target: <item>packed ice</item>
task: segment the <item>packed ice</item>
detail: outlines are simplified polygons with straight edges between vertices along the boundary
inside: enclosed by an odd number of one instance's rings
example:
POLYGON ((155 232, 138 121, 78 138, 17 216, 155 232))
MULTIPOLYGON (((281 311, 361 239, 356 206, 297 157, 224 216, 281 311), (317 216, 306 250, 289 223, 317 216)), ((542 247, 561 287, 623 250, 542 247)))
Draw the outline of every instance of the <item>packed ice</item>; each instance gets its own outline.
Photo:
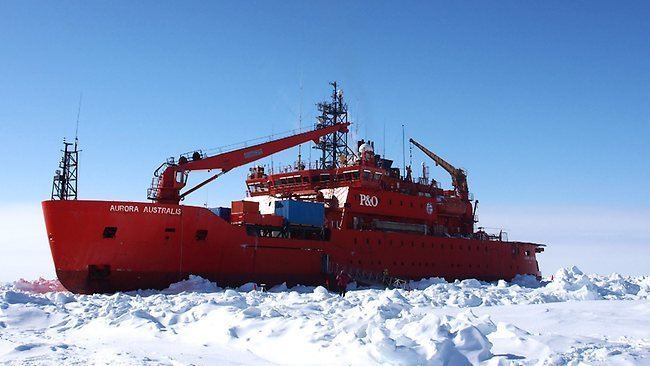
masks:
POLYGON ((188 365, 243 364, 268 365, 511 365, 650 364, 650 276, 589 275, 573 267, 562 269, 543 281, 527 276, 519 276, 512 281, 482 282, 473 279, 451 282, 436 277, 415 281, 400 289, 359 288, 350 291, 343 297, 322 287, 299 286, 291 288, 281 285, 265 290, 251 283, 235 289, 225 288, 196 275, 160 291, 148 290, 107 295, 76 295, 65 291, 58 282, 41 279, 34 281, 23 280, 0 285, 0 364, 67 364, 188 365))

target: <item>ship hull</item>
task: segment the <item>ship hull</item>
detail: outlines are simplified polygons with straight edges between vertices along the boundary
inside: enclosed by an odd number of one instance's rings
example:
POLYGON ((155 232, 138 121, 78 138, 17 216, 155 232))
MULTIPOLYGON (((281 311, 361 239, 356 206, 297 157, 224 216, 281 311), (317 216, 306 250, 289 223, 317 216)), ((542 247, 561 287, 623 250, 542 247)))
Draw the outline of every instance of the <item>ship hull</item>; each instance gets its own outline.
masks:
POLYGON ((71 201, 44 201, 42 205, 50 247, 57 275, 62 285, 74 293, 105 293, 143 289, 162 289, 193 274, 216 282, 221 286, 236 286, 249 282, 268 285, 283 284, 324 285, 331 281, 332 268, 346 268, 367 273, 381 273, 386 271, 392 276, 404 279, 418 279, 428 277, 443 277, 448 280, 470 278, 490 281, 513 278, 517 274, 540 275, 535 255, 538 246, 532 243, 487 241, 379 231, 332 230, 325 240, 305 240, 255 236, 242 225, 232 225, 207 209, 200 207, 132 202, 75 200, 71 201))

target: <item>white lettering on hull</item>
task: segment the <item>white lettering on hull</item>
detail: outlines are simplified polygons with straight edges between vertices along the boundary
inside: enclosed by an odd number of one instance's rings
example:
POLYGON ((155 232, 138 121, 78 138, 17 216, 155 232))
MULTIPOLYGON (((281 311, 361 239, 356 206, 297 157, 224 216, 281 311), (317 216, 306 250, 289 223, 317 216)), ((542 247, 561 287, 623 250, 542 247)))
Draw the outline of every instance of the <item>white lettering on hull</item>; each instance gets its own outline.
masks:
POLYGON ((181 215, 182 211, 181 208, 176 208, 157 206, 143 206, 142 209, 137 205, 115 205, 111 204, 108 212, 134 213, 146 213, 150 214, 171 215, 178 216, 176 215, 181 215))

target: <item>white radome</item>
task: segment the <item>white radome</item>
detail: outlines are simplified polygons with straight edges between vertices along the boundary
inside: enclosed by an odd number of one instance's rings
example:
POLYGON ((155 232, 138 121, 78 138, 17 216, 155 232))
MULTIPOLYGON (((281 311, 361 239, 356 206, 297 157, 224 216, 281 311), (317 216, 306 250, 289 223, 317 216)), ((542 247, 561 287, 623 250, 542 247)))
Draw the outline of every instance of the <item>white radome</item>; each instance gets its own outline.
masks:
POLYGON ((370 144, 364 143, 359 147, 359 153, 362 154, 366 153, 367 152, 374 152, 374 151, 373 147, 370 144))

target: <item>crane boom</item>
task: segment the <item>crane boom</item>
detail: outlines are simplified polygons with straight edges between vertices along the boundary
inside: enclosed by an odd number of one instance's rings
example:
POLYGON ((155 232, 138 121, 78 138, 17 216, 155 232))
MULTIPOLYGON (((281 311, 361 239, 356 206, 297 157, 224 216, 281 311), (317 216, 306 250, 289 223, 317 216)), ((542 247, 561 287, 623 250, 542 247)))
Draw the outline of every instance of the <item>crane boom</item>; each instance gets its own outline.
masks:
POLYGON ((434 153, 410 137, 409 142, 413 144, 421 150, 425 154, 431 158, 436 164, 440 166, 449 173, 452 179, 452 183, 458 195, 462 198, 467 199, 469 195, 466 172, 462 169, 456 168, 452 165, 439 156, 434 153))
POLYGON ((349 123, 346 122, 320 128, 278 139, 204 158, 198 155, 191 162, 184 158, 179 159, 178 164, 167 164, 149 198, 162 203, 178 203, 180 199, 232 169, 255 161, 276 153, 309 141, 317 142, 321 137, 331 133, 348 131, 349 123), (211 170, 220 169, 219 173, 201 183, 181 195, 180 190, 185 187, 188 172, 200 170, 211 170))

